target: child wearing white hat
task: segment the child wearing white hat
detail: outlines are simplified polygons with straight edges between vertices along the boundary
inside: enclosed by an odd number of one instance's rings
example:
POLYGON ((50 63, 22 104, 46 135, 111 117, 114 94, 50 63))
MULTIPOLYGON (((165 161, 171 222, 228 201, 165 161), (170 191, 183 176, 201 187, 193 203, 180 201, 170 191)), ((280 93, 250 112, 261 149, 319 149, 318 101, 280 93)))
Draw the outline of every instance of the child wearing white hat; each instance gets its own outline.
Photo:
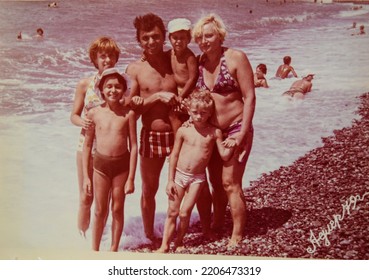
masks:
POLYGON ((188 19, 182 18, 178 18, 171 20, 168 24, 169 39, 172 46, 171 57, 171 64, 178 90, 179 97, 181 102, 185 98, 192 92, 195 87, 198 75, 198 69, 197 60, 194 53, 187 47, 191 40, 191 23, 188 19))

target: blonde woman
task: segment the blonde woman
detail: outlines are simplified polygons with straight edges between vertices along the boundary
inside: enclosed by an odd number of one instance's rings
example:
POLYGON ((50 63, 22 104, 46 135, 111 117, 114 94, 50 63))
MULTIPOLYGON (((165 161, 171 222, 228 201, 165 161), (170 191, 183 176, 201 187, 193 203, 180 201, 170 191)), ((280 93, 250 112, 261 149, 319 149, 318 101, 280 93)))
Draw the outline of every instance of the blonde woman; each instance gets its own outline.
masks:
MULTIPOLYGON (((221 18, 213 13, 200 19, 193 27, 193 37, 202 52, 199 61, 199 77, 196 85, 198 89, 211 91, 215 106, 215 112, 212 116, 211 123, 222 130, 224 139, 234 140, 237 146, 233 155, 230 160, 224 161, 220 158, 219 154, 215 149, 208 166, 209 178, 213 188, 214 218, 212 226, 214 230, 219 230, 223 225, 226 206, 228 201, 230 206, 233 223, 233 230, 228 246, 235 246, 242 240, 245 223, 246 208, 242 185, 242 179, 253 142, 253 128, 252 123, 255 107, 255 94, 252 68, 245 53, 239 50, 225 47, 223 45, 227 32, 224 24, 221 18)), ((208 199, 202 195, 202 200, 208 199)))

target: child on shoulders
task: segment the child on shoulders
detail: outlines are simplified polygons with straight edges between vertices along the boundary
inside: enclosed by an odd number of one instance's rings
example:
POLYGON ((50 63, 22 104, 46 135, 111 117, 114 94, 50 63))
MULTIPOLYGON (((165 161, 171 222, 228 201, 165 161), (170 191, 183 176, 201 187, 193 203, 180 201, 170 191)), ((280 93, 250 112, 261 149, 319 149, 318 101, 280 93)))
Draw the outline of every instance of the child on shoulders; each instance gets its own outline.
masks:
MULTIPOLYGON (((188 45, 191 40, 191 23, 188 19, 182 18, 177 18, 170 21, 168 24, 169 39, 173 49, 170 51, 171 61, 171 65, 174 75, 175 81, 177 84, 179 103, 180 103, 194 90, 198 76, 198 66, 196 57, 193 52, 189 49, 188 45)), ((183 111, 183 106, 180 105, 179 112, 177 112, 180 122, 179 124, 177 119, 175 118, 170 120, 175 131, 180 124, 188 119, 188 114, 183 111)))
POLYGON ((182 100, 188 96, 192 91, 195 87, 198 76, 198 69, 196 57, 192 51, 187 47, 191 40, 191 23, 188 19, 182 18, 178 18, 170 21, 168 24, 169 39, 172 46, 171 55, 171 64, 174 75, 178 88, 178 92, 180 100, 182 100))

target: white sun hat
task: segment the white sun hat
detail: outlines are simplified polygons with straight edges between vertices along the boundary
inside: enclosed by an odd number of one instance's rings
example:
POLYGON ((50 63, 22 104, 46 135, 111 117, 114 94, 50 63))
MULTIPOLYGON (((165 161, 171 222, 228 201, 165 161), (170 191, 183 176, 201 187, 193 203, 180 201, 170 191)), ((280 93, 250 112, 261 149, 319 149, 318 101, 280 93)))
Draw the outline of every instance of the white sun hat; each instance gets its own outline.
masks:
POLYGON ((173 33, 182 30, 189 31, 191 28, 191 21, 185 18, 177 18, 172 20, 168 23, 168 31, 169 33, 173 33))

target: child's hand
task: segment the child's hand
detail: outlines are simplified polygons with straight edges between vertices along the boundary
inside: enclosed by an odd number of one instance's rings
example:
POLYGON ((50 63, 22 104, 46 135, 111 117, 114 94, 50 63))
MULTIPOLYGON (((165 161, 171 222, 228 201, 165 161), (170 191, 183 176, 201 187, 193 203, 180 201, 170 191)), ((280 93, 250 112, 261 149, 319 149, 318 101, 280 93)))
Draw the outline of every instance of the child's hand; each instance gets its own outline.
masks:
POLYGON ((129 194, 130 194, 134 193, 135 187, 134 185, 134 181, 129 179, 126 182, 124 191, 126 195, 129 194))
POLYGON ((92 120, 85 118, 84 120, 83 118, 83 123, 82 125, 83 129, 88 130, 94 126, 92 120))
POLYGON ((222 142, 223 146, 225 146, 227 148, 233 148, 237 146, 237 144, 236 139, 230 137, 226 139, 222 142))
POLYGON ((167 194, 169 199, 172 200, 174 200, 174 196, 178 194, 177 191, 175 183, 172 181, 170 182, 168 182, 166 189, 166 194, 167 194))
POLYGON ((83 183, 83 189, 85 193, 89 196, 93 195, 92 194, 92 184, 90 178, 84 178, 83 183))
POLYGON ((133 108, 131 109, 135 109, 139 107, 143 106, 144 102, 144 99, 142 97, 138 96, 133 96, 131 100, 130 105, 133 108))

